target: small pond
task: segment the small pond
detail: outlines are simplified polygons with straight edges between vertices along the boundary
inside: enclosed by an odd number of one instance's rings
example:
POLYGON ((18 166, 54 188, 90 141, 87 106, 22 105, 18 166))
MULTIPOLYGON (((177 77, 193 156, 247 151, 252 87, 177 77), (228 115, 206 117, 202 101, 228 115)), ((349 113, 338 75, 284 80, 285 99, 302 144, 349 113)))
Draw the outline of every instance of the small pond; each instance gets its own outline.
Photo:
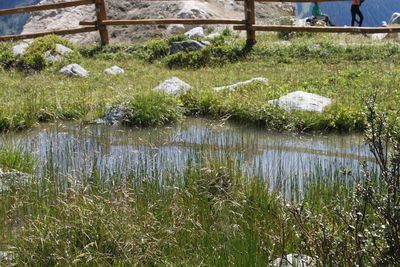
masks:
POLYGON ((157 178, 161 180, 167 177, 181 178, 189 166, 207 162, 230 162, 247 176, 264 180, 271 189, 290 190, 294 183, 300 191, 306 185, 316 181, 331 182, 339 179, 349 185, 358 178, 363 161, 371 168, 374 168, 372 156, 360 135, 301 135, 285 133, 272 133, 262 129, 223 122, 203 119, 189 119, 182 123, 169 127, 141 129, 131 129, 101 125, 82 125, 71 123, 58 123, 42 125, 38 128, 22 133, 5 134, 0 137, 0 144, 8 146, 18 146, 34 155, 40 161, 36 170, 37 177, 44 177, 50 170, 61 182, 76 181, 89 177, 95 172, 102 181, 109 181, 117 177, 157 178))

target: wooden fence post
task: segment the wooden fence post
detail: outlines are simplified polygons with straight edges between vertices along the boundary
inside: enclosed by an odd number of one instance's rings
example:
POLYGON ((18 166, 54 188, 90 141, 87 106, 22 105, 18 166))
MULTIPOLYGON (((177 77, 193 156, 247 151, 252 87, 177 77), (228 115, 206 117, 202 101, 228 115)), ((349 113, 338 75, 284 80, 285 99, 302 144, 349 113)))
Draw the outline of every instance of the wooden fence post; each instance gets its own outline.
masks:
POLYGON ((244 7, 245 13, 246 28, 247 36, 247 46, 251 47, 256 43, 255 32, 251 27, 255 24, 256 21, 255 20, 256 15, 255 14, 255 0, 245 0, 245 9, 244 7))
POLYGON ((106 9, 105 0, 96 0, 95 2, 97 21, 97 25, 99 32, 101 40, 101 44, 104 45, 108 45, 109 43, 109 37, 107 27, 101 23, 105 20, 107 20, 107 13, 106 9))

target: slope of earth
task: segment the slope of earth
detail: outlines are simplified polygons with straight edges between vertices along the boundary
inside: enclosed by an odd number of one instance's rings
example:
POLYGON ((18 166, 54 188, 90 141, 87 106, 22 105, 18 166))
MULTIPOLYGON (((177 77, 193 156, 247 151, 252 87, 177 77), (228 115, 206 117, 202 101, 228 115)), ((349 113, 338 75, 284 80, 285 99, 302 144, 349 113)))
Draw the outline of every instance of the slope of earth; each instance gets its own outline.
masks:
MULTIPOLYGON (((17 34, 21 32, 23 28, 24 24, 25 25, 29 18, 29 14, 16 14, 16 15, 0 17, 0 35, 11 34, 17 34)), ((3 0, 1 1, 0 2, 0 9, 13 8, 19 6, 31 5, 36 4, 40 1, 38 0, 3 0)))
MULTIPOLYGON (((164 18, 227 18, 234 19, 243 18, 243 2, 210 0, 208 1, 197 0, 187 1, 132 1, 124 0, 120 1, 112 0, 107 0, 107 5, 108 17, 111 19, 146 19, 153 18, 157 19, 164 18)), ((78 27, 80 21, 90 21, 95 19, 94 10, 94 6, 83 6, 79 7, 34 13, 24 28, 23 33, 31 33, 43 31, 78 27)), ((168 35, 170 31, 167 26, 126 26, 122 27, 110 27, 109 31, 112 42, 129 42, 157 37, 163 37, 168 35)), ((257 5, 257 16, 260 22, 270 22, 274 20, 278 20, 282 17, 294 15, 294 9, 292 5, 279 3, 277 4, 261 4, 257 5)), ((69 36, 70 40, 80 43, 93 43, 99 39, 97 32, 96 33, 84 34, 69 36)), ((59 2, 61 0, 44 0, 39 3, 44 4, 59 2)), ((184 30, 189 30, 192 26, 184 30)))

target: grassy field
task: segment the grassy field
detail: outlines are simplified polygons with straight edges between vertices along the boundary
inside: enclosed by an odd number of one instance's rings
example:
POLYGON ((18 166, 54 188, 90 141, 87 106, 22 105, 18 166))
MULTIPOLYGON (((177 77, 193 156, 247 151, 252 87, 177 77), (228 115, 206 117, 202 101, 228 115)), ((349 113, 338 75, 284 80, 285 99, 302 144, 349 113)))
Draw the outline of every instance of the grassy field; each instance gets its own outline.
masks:
MULTIPOLYGON (((199 52, 168 55, 168 41, 159 40, 139 45, 116 45, 105 48, 91 47, 77 47, 53 37, 39 39, 22 59, 15 59, 10 52, 11 43, 0 45, 0 131, 25 130, 41 122, 57 120, 81 120, 87 122, 103 116, 108 107, 124 104, 130 111, 128 126, 156 126, 176 122, 187 116, 210 116, 259 125, 271 130, 339 132, 365 131, 367 141, 375 154, 381 173, 362 172, 353 175, 362 178, 354 187, 317 178, 302 192, 292 190, 293 197, 284 198, 281 192, 270 192, 263 180, 245 176, 229 159, 207 158, 198 164, 186 166, 186 172, 181 180, 172 173, 161 183, 156 176, 124 176, 115 174, 111 182, 101 181, 95 168, 89 178, 77 181, 67 172, 62 184, 50 162, 43 176, 26 185, 0 191, 0 252, 7 251, 8 258, 0 256, 0 265, 32 266, 271 266, 274 260, 289 254, 308 255, 316 266, 398 266, 400 249, 400 186, 400 130, 392 120, 398 117, 400 70, 399 66, 400 44, 393 42, 372 41, 368 38, 344 35, 310 35, 292 36, 289 43, 271 35, 262 35, 252 52, 243 51, 243 41, 226 32, 226 36, 217 40, 208 48, 199 52), (332 98, 334 103, 322 114, 300 112, 288 113, 270 105, 267 101, 298 89, 332 98), (163 95, 152 90, 157 84, 175 75, 193 86, 192 91, 178 97, 163 95), (57 41, 73 47, 75 52, 63 62, 48 66, 42 59, 43 51, 52 50, 57 41), (256 84, 244 87, 235 92, 215 92, 211 89, 255 77, 269 78, 269 85, 256 84), (91 72, 88 78, 70 78, 57 73, 61 66, 75 61, 91 72), (114 65, 124 68, 126 73, 120 76, 106 76, 102 70, 114 65), (371 95, 376 96, 376 102, 365 107, 371 95)), ((35 157, 16 148, 0 148, 0 168, 13 169, 33 174, 37 163, 35 157)), ((348 172, 336 171, 334 181, 346 181, 348 172)))
MULTIPOLYGON (((366 97, 375 93, 383 111, 398 111, 400 70, 398 65, 400 46, 394 42, 372 41, 366 37, 344 36, 321 36, 317 35, 294 37, 289 42, 280 40, 274 35, 263 35, 253 51, 244 55, 242 40, 230 36, 218 39, 208 51, 168 56, 168 41, 152 41, 144 45, 128 46, 117 45, 102 49, 94 47, 79 48, 75 47, 76 53, 64 62, 47 67, 34 51, 45 51, 54 40, 39 41, 30 55, 23 58, 25 65, 42 69, 38 72, 28 74, 15 68, 5 67, 1 71, 0 80, 1 87, 0 96, 4 104, 0 109, 0 130, 19 130, 31 127, 38 122, 61 119, 90 121, 103 115, 107 107, 124 103, 131 107, 134 114, 129 125, 155 125, 173 122, 180 119, 185 115, 193 116, 228 117, 234 120, 262 125, 270 129, 302 131, 362 131, 365 126, 362 114, 366 97), (332 98, 333 104, 322 114, 314 114, 297 112, 290 114, 268 104, 267 101, 298 89, 332 98), (151 90, 170 76, 176 76, 193 86, 190 92, 179 97, 166 97, 151 90), (257 84, 235 92, 214 92, 211 88, 249 79, 261 76, 270 80, 268 85, 257 84), (58 73, 59 67, 69 62, 78 62, 91 73, 88 78, 70 78, 58 73), (125 75, 111 77, 104 74, 102 70, 115 64, 125 69, 125 75), (149 108, 156 105, 161 109, 149 108), (185 65, 191 61, 191 68, 185 65)), ((3 45, 0 61, 5 66, 12 65, 8 50, 10 45, 3 45)))

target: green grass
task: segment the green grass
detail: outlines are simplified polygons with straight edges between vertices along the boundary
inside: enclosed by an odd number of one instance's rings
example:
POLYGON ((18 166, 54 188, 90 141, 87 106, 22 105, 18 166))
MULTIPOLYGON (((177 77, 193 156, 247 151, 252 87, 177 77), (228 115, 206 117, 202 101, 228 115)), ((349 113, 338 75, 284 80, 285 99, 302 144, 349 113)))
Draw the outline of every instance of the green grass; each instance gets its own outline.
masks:
MULTIPOLYGON (((65 77, 58 73, 59 65, 46 67, 42 72, 27 75, 14 69, 3 70, 0 76, 1 91, 0 96, 5 104, 0 109, 0 129, 4 131, 11 130, 19 130, 31 127, 37 122, 50 121, 57 119, 90 120, 102 116, 106 108, 125 101, 131 102, 146 95, 163 80, 175 75, 192 85, 190 93, 175 101, 175 110, 179 107, 186 109, 186 115, 201 115, 213 117, 229 117, 235 120, 263 125, 271 129, 303 131, 362 131, 365 126, 362 115, 365 97, 377 92, 382 110, 396 110, 399 102, 399 93, 398 86, 400 78, 398 64, 400 46, 393 43, 381 43, 343 46, 340 42, 371 42, 367 40, 339 38, 336 42, 319 36, 293 38, 290 47, 269 36, 260 36, 259 42, 251 53, 244 57, 237 57, 230 52, 231 42, 237 42, 239 46, 242 41, 232 38, 224 41, 228 51, 223 52, 228 57, 220 56, 221 62, 197 68, 167 68, 171 56, 166 55, 165 44, 154 41, 147 46, 112 46, 105 49, 80 49, 83 56, 79 60, 82 66, 91 72, 89 78, 81 79, 65 77), (290 114, 268 104, 267 101, 297 90, 301 90, 322 95, 333 99, 333 104, 323 114, 295 113, 290 114), (232 93, 227 92, 217 93, 212 91, 213 87, 226 85, 254 77, 264 77, 270 80, 269 85, 258 85, 232 93), (110 77, 103 74, 104 68, 117 64, 126 70, 126 74, 118 77, 110 77)), ((135 113, 145 116, 136 120, 139 126, 149 124, 160 116, 159 111, 143 110, 139 104, 135 113), (147 119, 150 123, 142 123, 147 119)), ((156 94, 153 103, 158 101, 156 94)))
MULTIPOLYGON (((133 266, 192 266, 196 265, 215 266, 268 266, 274 259, 290 253, 297 253, 309 255, 320 264, 333 257, 333 263, 323 266, 351 266, 347 263, 356 260, 357 243, 348 230, 348 218, 352 218, 353 189, 338 183, 317 183, 307 188, 303 201, 298 204, 287 202, 277 193, 271 193, 264 181, 243 176, 229 160, 223 162, 208 158, 209 163, 188 167, 183 180, 178 180, 172 175, 161 183, 154 177, 119 177, 112 187, 98 182, 94 177, 80 185, 61 189, 52 178, 45 178, 41 183, 6 193, 0 193, 1 212, 0 243, 13 252, 12 264, 34 266, 133 266), (326 254, 327 246, 331 251, 326 254)), ((382 222, 370 216, 365 229, 382 222)), ((375 237, 375 242, 381 242, 380 237, 375 237)), ((337 178, 343 175, 338 171, 337 178)))
MULTIPOLYGON (((322 266, 354 266, 360 258, 364 266, 371 266, 383 259, 370 259, 385 248, 384 229, 380 226, 387 224, 370 206, 366 207, 361 221, 358 216, 363 203, 358 191, 346 183, 347 173, 335 171, 335 184, 318 175, 318 168, 312 174, 315 182, 307 185, 302 202, 295 178, 289 181, 293 186, 287 201, 279 194, 268 190, 268 185, 253 177, 245 177, 229 159, 221 162, 217 159, 210 158, 189 165, 183 179, 174 173, 164 173, 166 179, 159 182, 156 169, 154 176, 122 177, 116 173, 112 183, 101 182, 94 167, 92 176, 74 183, 71 174, 65 174, 68 179, 56 176, 50 161, 44 176, 35 184, 0 193, 0 250, 12 250, 13 264, 33 266, 109 266, 266 266, 278 257, 291 253, 308 254, 322 266), (362 245, 358 234, 363 234, 362 245)), ((7 44, 0 52, 0 98, 3 104, 0 108, 0 131, 25 130, 40 122, 52 121, 57 119, 90 121, 103 115, 107 107, 123 104, 129 109, 126 123, 131 126, 156 126, 178 121, 184 116, 199 116, 222 117, 279 130, 306 131, 362 131, 367 125, 363 114, 366 96, 376 93, 378 98, 378 108, 396 118, 398 112, 400 72, 398 65, 399 48, 398 44, 377 42, 372 44, 366 39, 350 36, 338 37, 332 41, 332 36, 305 35, 292 38, 289 48, 272 35, 263 35, 252 53, 232 58, 241 42, 233 37, 223 44, 215 43, 213 49, 224 45, 230 48, 221 52, 222 61, 207 61, 216 56, 208 51, 183 55, 195 61, 190 68, 181 68, 181 58, 168 68, 171 58, 162 40, 139 46, 113 46, 105 48, 80 48, 79 62, 91 72, 87 79, 69 78, 58 74, 59 65, 47 66, 40 72, 27 74, 14 68, 7 44), (334 103, 322 114, 298 113, 290 114, 269 105, 267 101, 298 89, 332 98, 334 103), (191 91, 179 97, 167 96, 151 91, 156 85, 172 76, 177 76, 194 87, 191 91), (269 85, 256 84, 242 88, 236 92, 214 92, 211 88, 249 79, 255 77, 269 78, 269 85), (125 75, 113 77, 103 75, 103 69, 117 64, 127 70, 125 75), (365 42, 369 44, 342 46, 342 42, 365 42)), ((0 166, 33 173, 34 160, 17 149, 4 149, 0 154, 0 166)))
POLYGON ((1 147, 0 150, 0 168, 11 169, 26 173, 32 174, 34 170, 36 162, 36 161, 32 155, 26 152, 23 152, 20 148, 16 147, 1 147))
POLYGON ((129 177, 127 183, 106 189, 95 184, 87 184, 81 189, 71 188, 59 194, 55 184, 50 181, 43 186, 19 189, 11 195, 0 194, 0 201, 8 209, 3 222, 6 223, 4 230, 18 228, 4 240, 6 245, 14 247, 14 264, 19 265, 42 266, 53 266, 57 264, 64 266, 91 266, 95 265, 126 266, 138 265, 142 266, 167 265, 191 266, 195 265, 218 266, 236 265, 247 266, 264 266, 283 253, 294 252, 299 248, 299 240, 291 229, 285 209, 284 202, 277 195, 269 193, 266 186, 262 181, 245 177, 228 163, 221 165, 215 162, 189 169, 183 181, 165 181, 162 185, 156 180, 129 177), (286 232, 282 233, 282 227, 286 227, 286 232))

